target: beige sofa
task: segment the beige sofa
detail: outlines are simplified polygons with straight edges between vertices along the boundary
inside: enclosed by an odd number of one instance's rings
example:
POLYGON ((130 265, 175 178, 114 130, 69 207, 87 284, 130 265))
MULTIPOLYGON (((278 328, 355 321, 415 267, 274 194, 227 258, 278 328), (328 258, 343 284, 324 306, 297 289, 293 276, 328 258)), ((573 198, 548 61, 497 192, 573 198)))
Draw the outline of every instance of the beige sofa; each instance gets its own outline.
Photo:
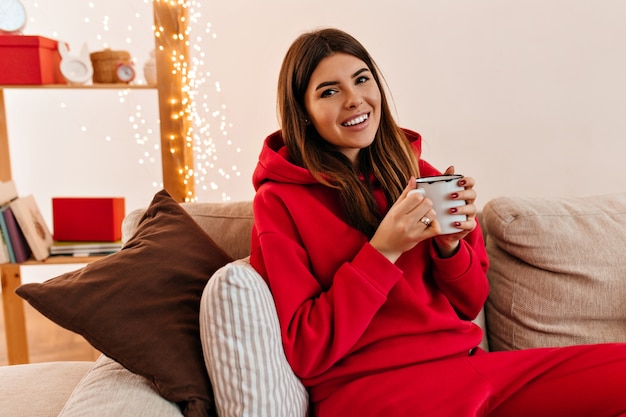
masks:
MULTIPOLYGON (((514 197, 497 198, 485 204, 481 217, 491 264, 489 275, 491 293, 485 308, 485 342, 491 350, 513 349, 626 340, 626 261, 626 193, 587 197, 542 199, 514 197)), ((160 398, 147 380, 128 371, 112 360, 102 356, 97 362, 61 362, 0 367, 0 416, 15 417, 58 416, 86 415, 102 416, 181 416, 176 406, 160 398)), ((221 416, 293 416, 306 411, 306 393, 296 384, 281 391, 268 393, 265 389, 274 382, 267 380, 257 387, 264 392, 245 392, 243 399, 232 393, 235 387, 221 386, 242 382, 231 376, 222 378, 217 369, 209 369, 221 416), (243 408, 230 408, 229 401, 249 401, 243 408), (284 407, 277 411, 266 397, 272 397, 284 407), (298 404, 285 408, 289 401, 298 404), (287 391, 289 400, 281 400, 287 391)), ((245 257, 248 250, 252 214, 249 203, 192 203, 183 206, 212 238, 236 259, 245 257)), ((208 283, 214 287, 204 292, 203 301, 224 287, 224 278, 237 268, 247 274, 245 261, 240 260, 222 269, 208 283)), ((228 344, 227 337, 238 337, 232 334, 222 334, 204 347, 208 367, 215 360, 213 348, 228 344)), ((124 237, 129 238, 142 212, 129 213, 124 223, 124 237)), ((218 333, 215 324, 201 322, 203 335, 218 333)), ((243 304, 236 308, 255 310, 257 305, 243 304)), ((249 372, 262 372, 253 362, 249 372)))

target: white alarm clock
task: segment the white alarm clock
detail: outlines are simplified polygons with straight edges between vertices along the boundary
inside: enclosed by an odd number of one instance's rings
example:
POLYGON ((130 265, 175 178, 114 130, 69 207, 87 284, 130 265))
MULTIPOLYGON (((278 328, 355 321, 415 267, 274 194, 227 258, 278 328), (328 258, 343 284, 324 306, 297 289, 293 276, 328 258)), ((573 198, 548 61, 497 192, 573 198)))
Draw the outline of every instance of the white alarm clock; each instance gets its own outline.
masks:
POLYGON ((115 74, 118 81, 124 83, 129 83, 135 79, 136 73, 133 64, 129 62, 121 62, 117 65, 115 74))
POLYGON ((0 32, 15 33, 20 33, 26 23, 26 11, 20 0, 0 0, 0 32))

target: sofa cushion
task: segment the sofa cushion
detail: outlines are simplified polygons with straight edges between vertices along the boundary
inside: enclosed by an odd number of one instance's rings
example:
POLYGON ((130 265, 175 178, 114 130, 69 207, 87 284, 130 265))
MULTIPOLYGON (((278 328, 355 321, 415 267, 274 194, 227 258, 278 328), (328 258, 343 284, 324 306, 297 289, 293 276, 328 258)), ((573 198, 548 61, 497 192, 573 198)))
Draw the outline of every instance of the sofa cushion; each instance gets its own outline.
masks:
POLYGON ((58 417, 82 417, 87 416, 110 417, 182 417, 181 411, 178 406, 160 396, 146 378, 131 372, 105 355, 101 355, 94 365, 77 385, 58 417))
MULTIPOLYGON (((250 240, 253 221, 252 201, 238 201, 236 202, 203 202, 181 203, 181 207, 185 209, 198 224, 214 241, 221 248, 233 259, 238 259, 246 257, 250 254, 250 240)), ((136 227, 145 210, 137 209, 128 214, 125 218, 122 227, 122 240, 125 241, 133 234, 136 227)))
POLYGON ((207 234, 229 255, 234 259, 240 259, 246 257, 250 254, 250 245, 251 231, 253 224, 253 210, 251 201, 238 201, 240 202, 216 203, 185 203, 181 204, 207 234))
POLYGON ((69 362, 52 362, 5 366, 0 367, 0 417, 56 417, 77 384, 88 371, 94 362, 69 362))
POLYGON ((626 341, 626 264, 623 257, 626 252, 626 192, 607 195, 553 199, 510 197, 496 198, 487 203, 483 210, 483 217, 489 231, 487 246, 491 264, 488 274, 491 290, 486 306, 486 316, 489 333, 489 345, 492 350, 520 349, 544 346, 559 346, 576 344, 626 341))
POLYGON ((272 296, 264 280, 250 265, 247 258, 234 262, 218 270, 206 286, 201 302, 200 327, 206 365, 213 384, 217 409, 220 417, 306 417, 308 406, 308 396, 306 390, 294 373, 288 363, 283 350, 278 319, 272 296))
POLYGON ((157 194, 141 219, 135 234, 119 252, 92 263, 79 270, 67 273, 42 283, 31 283, 20 286, 16 291, 38 310, 56 323, 81 335, 101 352, 119 362, 131 371, 149 378, 162 396, 181 405, 186 416, 205 416, 213 414, 214 407, 209 379, 204 365, 198 322, 200 299, 207 281, 216 270, 231 260, 198 225, 180 205, 163 190, 157 194))

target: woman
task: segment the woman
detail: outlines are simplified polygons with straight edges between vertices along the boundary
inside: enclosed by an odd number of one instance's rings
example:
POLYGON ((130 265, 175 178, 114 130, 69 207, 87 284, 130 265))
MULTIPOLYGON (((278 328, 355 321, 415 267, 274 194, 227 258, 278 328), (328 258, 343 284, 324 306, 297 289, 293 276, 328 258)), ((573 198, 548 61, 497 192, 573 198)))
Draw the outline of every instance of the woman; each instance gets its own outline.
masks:
POLYGON ((458 181, 464 190, 449 197, 468 202, 455 210, 468 218, 455 224, 459 232, 443 236, 430 200, 410 191, 416 187, 415 177, 441 174, 420 157, 420 135, 395 125, 376 66, 364 47, 350 35, 335 29, 325 29, 301 35, 288 50, 279 75, 278 96, 281 130, 267 137, 253 179, 256 188, 251 263, 266 280, 275 299, 286 356, 296 373, 309 390, 314 416, 541 416, 613 416, 626 412, 626 348, 619 344, 497 353, 486 353, 478 348, 483 332, 471 321, 479 313, 488 293, 486 274, 488 263, 481 230, 476 222, 474 180, 467 176, 458 181))

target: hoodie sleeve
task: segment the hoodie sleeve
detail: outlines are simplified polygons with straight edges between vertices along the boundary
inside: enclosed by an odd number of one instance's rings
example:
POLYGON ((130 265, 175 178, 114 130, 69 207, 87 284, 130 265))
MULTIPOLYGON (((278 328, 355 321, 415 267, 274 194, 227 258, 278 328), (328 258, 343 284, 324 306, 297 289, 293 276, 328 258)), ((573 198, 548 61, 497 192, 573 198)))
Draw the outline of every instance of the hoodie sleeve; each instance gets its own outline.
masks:
MULTIPOLYGON (((461 318, 469 320, 475 319, 485 303, 489 290, 486 274, 488 267, 488 259, 484 244, 482 232, 478 223, 476 229, 461 241, 461 246, 453 257, 443 259, 439 257, 433 244, 431 244, 430 255, 434 265, 433 275, 438 286, 447 297, 461 318)), ((421 176, 430 176, 441 175, 441 172, 425 161, 420 158, 419 167, 421 176)))
MULTIPOLYGON (((320 278, 313 275, 307 252, 291 214, 279 195, 262 186, 254 200, 255 227, 252 244, 251 263, 267 280, 275 301, 280 323, 285 353, 295 373, 301 378, 312 378, 321 374, 346 355, 356 344, 376 313, 386 301, 388 293, 402 275, 402 271, 386 259, 365 240, 351 260, 340 265, 335 271, 328 283, 320 282, 320 278)), ((332 251, 333 247, 327 247, 326 251, 332 251)), ((325 227, 321 224, 316 227, 325 227)))
POLYGON ((461 241, 461 246, 455 255, 449 258, 439 258, 434 245, 430 246, 430 255, 433 260, 433 276, 438 287, 446 296, 461 319, 472 320, 477 317, 487 298, 489 290, 489 285, 486 276, 489 263, 485 247, 483 243, 483 236, 479 224, 475 229, 461 241))

